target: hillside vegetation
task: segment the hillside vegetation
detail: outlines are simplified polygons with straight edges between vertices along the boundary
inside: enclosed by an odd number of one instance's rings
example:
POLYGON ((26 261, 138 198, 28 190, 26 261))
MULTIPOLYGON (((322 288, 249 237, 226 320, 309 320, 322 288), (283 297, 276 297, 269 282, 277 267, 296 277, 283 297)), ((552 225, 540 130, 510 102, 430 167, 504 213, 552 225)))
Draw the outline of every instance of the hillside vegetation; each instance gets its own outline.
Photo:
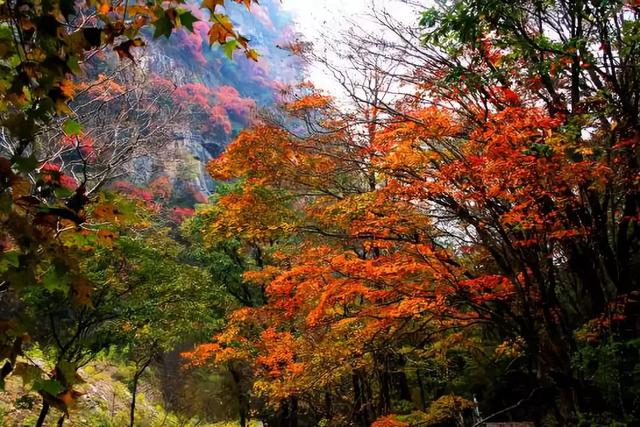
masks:
POLYGON ((0 408, 5 425, 214 426, 480 427, 498 421, 540 426, 637 426, 640 418, 640 3, 626 0, 468 0, 371 2, 365 18, 340 34, 333 21, 323 23, 323 44, 308 43, 277 0, 172 0, 7 0, 0 3, 0 408), (328 93, 304 78, 321 66, 336 80, 328 93))

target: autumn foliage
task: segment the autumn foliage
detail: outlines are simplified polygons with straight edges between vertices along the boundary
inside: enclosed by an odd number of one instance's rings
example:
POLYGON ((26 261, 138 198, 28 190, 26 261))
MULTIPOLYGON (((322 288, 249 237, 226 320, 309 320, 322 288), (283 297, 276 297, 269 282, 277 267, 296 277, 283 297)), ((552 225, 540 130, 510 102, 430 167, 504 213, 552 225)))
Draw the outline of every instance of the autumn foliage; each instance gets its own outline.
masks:
MULTIPOLYGON (((332 68, 347 92, 349 106, 305 82, 292 89, 272 80, 268 67, 226 12, 234 3, 250 10, 268 28, 274 22, 256 0, 204 0, 199 8, 184 2, 35 2, 8 0, 1 3, 0 168, 0 384, 11 375, 21 376, 43 400, 36 426, 44 425, 51 406, 61 411, 60 426, 78 395, 78 369, 110 346, 136 353, 130 424, 134 425, 137 380, 156 355, 185 341, 199 343, 182 355, 188 368, 218 370, 232 379, 241 426, 254 414, 275 426, 480 426, 488 421, 527 420, 539 425, 636 425, 640 417, 640 46, 640 7, 636 2, 580 0, 561 2, 473 0, 443 1, 421 12, 418 27, 401 25, 384 9, 373 14, 383 32, 352 31, 336 51, 349 64, 347 72, 332 68), (195 67, 210 66, 220 74, 224 64, 201 49, 203 45, 221 45, 221 57, 244 53, 238 73, 264 89, 279 89, 280 105, 258 117, 257 102, 231 86, 172 81, 155 74, 139 87, 92 67, 90 58, 109 50, 122 61, 135 62, 148 27, 156 38, 173 36, 195 67), (210 144, 235 139, 206 169, 219 186, 210 199, 192 184, 177 191, 162 173, 142 186, 114 178, 141 141, 151 144, 184 112, 195 125, 171 134, 198 134, 210 144), (46 371, 25 357, 22 349, 31 339, 53 354, 53 369, 46 371), (201 205, 167 203, 177 196, 201 205), (214 335, 202 343, 197 334, 214 335)), ((190 153, 174 162, 186 175, 197 158, 190 153)), ((297 55, 308 54, 302 41, 285 48, 297 55)))
MULTIPOLYGON (((501 36, 486 35, 470 40, 461 51, 470 64, 464 71, 435 59, 414 70, 414 92, 390 106, 377 98, 358 101, 356 110, 340 111, 329 97, 305 86, 282 105, 285 121, 267 120, 244 131, 207 169, 216 180, 236 180, 236 187, 199 213, 207 218, 203 233, 211 244, 233 237, 244 242, 252 267, 244 276, 245 282, 260 290, 264 300, 231 314, 226 330, 184 357, 197 365, 246 362, 252 368, 254 394, 267 400, 280 420, 299 416, 329 420, 336 425, 429 425, 447 421, 461 425, 476 405, 460 397, 434 395, 431 407, 425 401, 424 370, 453 363, 507 363, 506 372, 519 365, 522 402, 514 406, 522 416, 534 418, 553 407, 560 423, 573 423, 587 399, 604 399, 581 374, 575 358, 584 341, 576 331, 598 318, 612 318, 612 302, 621 295, 637 295, 638 189, 638 131, 635 113, 623 110, 602 118, 596 106, 575 96, 563 105, 560 101, 573 62, 566 58, 549 58, 549 70, 533 69, 505 46, 501 36), (400 401, 415 411, 401 420, 392 416, 400 401), (556 86, 548 86, 552 103, 542 91, 550 78, 556 86), (538 395, 540 390, 553 390, 553 399, 538 395)), ((613 338, 632 337, 637 316, 626 307, 599 331, 613 338)), ((621 407, 630 408, 633 393, 621 392, 621 407)), ((573 77, 580 80, 587 67, 576 68, 573 77)))

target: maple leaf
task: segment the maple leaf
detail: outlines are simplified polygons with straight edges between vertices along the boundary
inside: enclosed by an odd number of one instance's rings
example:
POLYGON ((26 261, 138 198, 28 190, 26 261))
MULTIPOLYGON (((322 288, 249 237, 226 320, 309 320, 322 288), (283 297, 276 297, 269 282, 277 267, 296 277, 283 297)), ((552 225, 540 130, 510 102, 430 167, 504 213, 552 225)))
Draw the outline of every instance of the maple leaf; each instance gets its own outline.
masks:
POLYGON ((63 95, 67 97, 68 98, 73 98, 73 97, 75 93, 75 85, 72 81, 68 79, 64 79, 60 84, 59 87, 63 95))
POLYGON ((105 203, 96 206, 93 212, 93 216, 98 219, 104 220, 108 221, 116 219, 119 212, 115 206, 111 204, 105 203))
POLYGON ((74 299, 77 304, 87 306, 91 306, 91 295, 94 290, 91 284, 86 278, 80 278, 76 280, 71 284, 72 295, 74 299))
POLYGON ((247 58, 257 62, 258 60, 259 55, 257 51, 254 49, 249 49, 245 51, 245 54, 247 58))
POLYGON ((109 2, 101 2, 98 8, 98 12, 103 15, 106 15, 111 9, 111 3, 109 2))
POLYGON ((233 0, 237 3, 241 3, 244 4, 247 9, 251 9, 250 8, 252 1, 253 0, 233 0))
POLYGON ((209 37, 209 43, 212 44, 218 43, 223 45, 229 37, 234 37, 233 26, 229 18, 225 15, 217 14, 212 15, 212 20, 213 24, 208 33, 209 37))
POLYGON ((225 0, 203 0, 201 6, 202 7, 208 9, 212 12, 216 12, 215 11, 216 6, 224 6, 224 4, 225 0))
POLYGON ((144 41, 140 37, 132 40, 128 40, 115 47, 114 46, 114 50, 118 55, 120 59, 128 58, 132 61, 136 61, 130 50, 134 47, 140 47, 145 45, 144 41))

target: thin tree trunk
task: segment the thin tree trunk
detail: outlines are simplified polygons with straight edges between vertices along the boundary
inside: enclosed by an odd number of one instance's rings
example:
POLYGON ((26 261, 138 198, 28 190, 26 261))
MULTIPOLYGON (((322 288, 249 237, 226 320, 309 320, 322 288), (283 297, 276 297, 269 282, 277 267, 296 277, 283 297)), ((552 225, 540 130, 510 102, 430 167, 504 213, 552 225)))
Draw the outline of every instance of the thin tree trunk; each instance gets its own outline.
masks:
POLYGON ((136 398, 138 383, 139 379, 150 363, 153 357, 149 357, 145 362, 138 370, 134 375, 133 379, 132 392, 132 398, 130 408, 130 421, 129 426, 134 427, 135 415, 136 402, 136 398))
POLYGON ((132 390, 132 398, 130 408, 130 421, 129 426, 132 427, 134 426, 135 415, 136 401, 137 384, 138 380, 138 376, 134 375, 132 390))
POLYGON ((249 397, 246 391, 243 386, 242 381, 242 375, 239 369, 230 368, 229 370, 236 385, 238 396, 239 413, 240 423, 240 427, 247 427, 249 419, 248 420, 249 408, 249 397))
POLYGON ((378 414, 376 414, 374 404, 374 396, 372 388, 371 381, 366 377, 362 374, 361 379, 363 385, 363 389, 365 392, 366 398, 366 403, 365 407, 367 416, 367 427, 376 419, 378 414))
POLYGON ((404 369, 406 365, 406 360, 404 357, 400 357, 396 366, 391 372, 391 377, 393 380, 394 387, 396 390, 400 399, 411 402, 412 400, 411 391, 409 387, 408 380, 404 369))
POLYGON ((240 427, 247 427, 247 414, 243 404, 241 402, 239 410, 240 414, 240 427))
POLYGON ((137 386, 138 380, 138 376, 134 375, 133 381, 132 392, 132 398, 130 408, 130 421, 129 426, 132 427, 134 426, 135 415, 136 401, 137 386))
POLYGON ((42 427, 47 416, 50 407, 49 403, 47 403, 43 398, 43 404, 38 418, 36 422, 35 427, 42 427))
POLYGON ((416 372, 418 385, 419 385, 421 408, 424 411, 426 411, 426 395, 423 378, 419 369, 416 372))
POLYGON ((362 427, 368 427, 368 423, 365 405, 366 400, 364 396, 364 392, 360 376, 358 373, 354 373, 352 376, 354 396, 355 412, 355 418, 357 423, 362 427))
POLYGON ((333 412, 332 407, 332 402, 331 395, 329 392, 325 392, 325 409, 326 417, 327 419, 331 419, 333 414, 331 413, 333 412))
POLYGON ((378 413, 386 415, 390 412, 391 408, 390 382, 390 378, 389 367, 386 358, 388 357, 384 356, 385 358, 382 362, 378 377, 379 377, 380 386, 379 399, 378 409, 378 413))
POLYGON ((298 400, 295 396, 289 400, 289 418, 287 421, 287 427, 298 427, 298 400))

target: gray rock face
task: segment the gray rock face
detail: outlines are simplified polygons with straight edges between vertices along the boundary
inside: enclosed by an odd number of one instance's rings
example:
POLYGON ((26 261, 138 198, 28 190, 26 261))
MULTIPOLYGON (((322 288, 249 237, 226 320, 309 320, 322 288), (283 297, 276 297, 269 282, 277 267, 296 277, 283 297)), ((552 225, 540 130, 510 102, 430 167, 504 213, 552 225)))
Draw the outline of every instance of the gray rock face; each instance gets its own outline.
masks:
MULTIPOLYGON (((213 190, 214 185, 213 181, 206 171, 205 167, 208 162, 213 159, 213 156, 207 148, 207 144, 211 144, 211 142, 204 139, 202 136, 195 134, 189 129, 182 129, 174 133, 178 150, 185 152, 193 161, 186 165, 182 165, 184 170, 183 176, 177 176, 176 181, 181 179, 189 184, 194 185, 196 189, 206 194, 210 194, 213 190)), ((220 146, 220 151, 225 147, 220 146)))
MULTIPOLYGON (((206 171, 206 164, 223 151, 230 138, 221 138, 217 140, 212 137, 206 137, 196 130, 198 124, 187 114, 183 114, 177 123, 168 124, 167 139, 159 148, 144 151, 135 156, 127 167, 127 180, 138 186, 145 186, 158 177, 166 176, 172 184, 174 198, 189 203, 195 194, 210 195, 216 185, 206 171)), ((205 78, 192 70, 163 53, 161 49, 150 48, 139 59, 138 64, 142 79, 154 74, 161 76, 169 80, 177 87, 205 78)), ((212 81, 208 85, 216 83, 212 81)))
POLYGON ((193 73, 188 70, 184 67, 179 65, 175 59, 163 53, 158 49, 151 48, 147 50, 146 54, 141 59, 141 67, 145 70, 159 75, 168 77, 170 80, 178 86, 183 85, 192 81, 193 73))

